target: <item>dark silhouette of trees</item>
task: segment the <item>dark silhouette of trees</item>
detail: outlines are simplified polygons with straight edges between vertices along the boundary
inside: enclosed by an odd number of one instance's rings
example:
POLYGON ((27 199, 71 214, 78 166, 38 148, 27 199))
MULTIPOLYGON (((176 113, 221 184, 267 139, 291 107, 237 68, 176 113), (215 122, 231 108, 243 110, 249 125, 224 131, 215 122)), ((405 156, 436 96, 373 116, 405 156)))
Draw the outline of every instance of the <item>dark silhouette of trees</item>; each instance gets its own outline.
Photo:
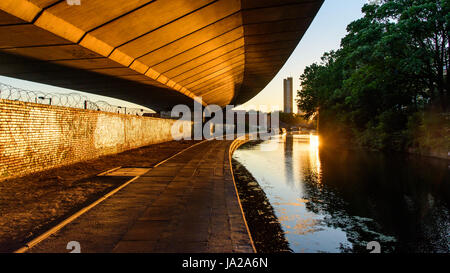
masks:
POLYGON ((389 148, 402 149, 411 144, 411 136, 416 127, 420 125, 422 118, 417 114, 432 110, 442 113, 447 111, 449 98, 449 82, 447 70, 449 66, 449 44, 450 0, 385 0, 378 4, 366 4, 362 9, 364 17, 349 24, 347 28, 348 34, 342 39, 340 49, 325 54, 320 64, 315 63, 307 67, 301 77, 301 89, 298 93, 298 103, 308 119, 320 109, 320 125, 323 130, 332 130, 362 145, 377 149, 389 148))

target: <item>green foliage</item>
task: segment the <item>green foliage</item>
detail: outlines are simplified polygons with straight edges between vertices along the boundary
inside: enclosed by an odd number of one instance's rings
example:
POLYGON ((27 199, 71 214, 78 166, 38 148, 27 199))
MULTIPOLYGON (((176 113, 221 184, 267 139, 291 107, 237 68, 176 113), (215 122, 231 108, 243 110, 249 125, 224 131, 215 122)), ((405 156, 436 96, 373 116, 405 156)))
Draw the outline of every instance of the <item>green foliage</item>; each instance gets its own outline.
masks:
POLYGON ((280 111, 279 116, 280 121, 286 125, 291 126, 299 126, 301 127, 315 129, 315 125, 316 126, 314 121, 307 120, 302 116, 303 115, 291 113, 293 114, 281 112, 280 111))
POLYGON ((421 154, 430 154, 439 156, 445 158, 450 150, 450 114, 437 113, 428 111, 429 112, 417 112, 409 118, 406 133, 410 135, 411 142, 409 146, 414 151, 421 154))
POLYGON ((325 53, 320 64, 315 63, 307 67, 300 77, 301 89, 298 93, 297 103, 304 112, 307 119, 319 112, 321 116, 319 124, 322 132, 327 131, 334 133, 338 131, 360 145, 375 149, 403 149, 412 143, 408 131, 412 122, 409 117, 420 111, 432 108, 439 108, 441 112, 446 112, 448 105, 448 74, 444 72, 449 65, 449 44, 450 0, 386 0, 378 4, 366 4, 362 9, 364 17, 349 24, 347 28, 348 34, 342 39, 340 50, 325 53))

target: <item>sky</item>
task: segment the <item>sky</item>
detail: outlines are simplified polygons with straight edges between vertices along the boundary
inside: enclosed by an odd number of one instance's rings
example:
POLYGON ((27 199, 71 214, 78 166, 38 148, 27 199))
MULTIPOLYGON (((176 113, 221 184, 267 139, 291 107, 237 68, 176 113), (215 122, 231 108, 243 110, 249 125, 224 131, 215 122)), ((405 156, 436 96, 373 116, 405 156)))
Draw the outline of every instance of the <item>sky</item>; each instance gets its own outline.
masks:
MULTIPOLYGON (((368 0, 325 0, 325 1, 312 23, 293 53, 283 67, 271 82, 256 96, 245 104, 237 107, 237 109, 255 109, 260 110, 261 105, 266 106, 269 111, 273 107, 283 110, 283 79, 289 77, 293 77, 294 93, 294 99, 295 99, 297 91, 300 87, 300 82, 299 78, 305 68, 315 62, 320 62, 320 59, 325 52, 339 48, 341 39, 346 35, 346 26, 353 21, 362 17, 361 9, 368 0)), ((296 105, 294 100, 294 102, 294 108, 297 112, 296 105)))
MULTIPOLYGON (((362 17, 361 8, 369 0, 326 0, 309 28, 291 56, 283 67, 271 82, 256 96, 246 103, 237 107, 237 109, 265 109, 283 109, 283 79, 287 77, 293 77, 294 91, 294 100, 300 85, 299 78, 305 67, 315 62, 320 62, 321 55, 328 51, 339 48, 341 39, 346 35, 346 26, 351 22, 362 17)), ((57 87, 31 82, 0 76, 0 83, 8 84, 22 89, 41 91, 51 93, 69 93, 75 91, 57 87)), ((120 100, 76 91, 75 92, 87 95, 91 101, 96 101, 103 100, 113 105, 118 105, 128 107, 146 108, 141 106, 120 100)))

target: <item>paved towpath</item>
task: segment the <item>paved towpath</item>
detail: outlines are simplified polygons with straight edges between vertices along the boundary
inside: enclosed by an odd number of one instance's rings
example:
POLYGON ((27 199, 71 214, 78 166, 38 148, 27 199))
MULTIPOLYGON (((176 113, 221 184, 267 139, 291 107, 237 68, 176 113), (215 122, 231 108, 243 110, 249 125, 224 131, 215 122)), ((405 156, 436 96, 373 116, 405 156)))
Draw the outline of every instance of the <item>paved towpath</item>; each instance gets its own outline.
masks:
POLYGON ((37 245, 27 252, 70 252, 66 248, 69 241, 80 242, 81 252, 156 252, 160 253, 241 252, 253 252, 251 242, 239 204, 229 164, 229 149, 232 141, 205 141, 178 155, 159 166, 143 174, 133 182, 37 245))

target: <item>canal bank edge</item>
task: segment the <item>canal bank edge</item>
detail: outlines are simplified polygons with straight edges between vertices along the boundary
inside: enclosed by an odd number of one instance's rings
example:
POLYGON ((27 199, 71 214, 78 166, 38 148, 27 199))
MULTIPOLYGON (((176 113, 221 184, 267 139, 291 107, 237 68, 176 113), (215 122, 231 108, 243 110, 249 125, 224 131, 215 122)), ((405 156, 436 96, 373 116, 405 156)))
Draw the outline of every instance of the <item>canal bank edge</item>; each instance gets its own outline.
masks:
POLYGON ((244 137, 239 137, 235 139, 234 139, 229 148, 228 155, 228 161, 233 182, 237 198, 242 215, 245 225, 254 253, 258 253, 257 252, 251 233, 249 229, 248 223, 243 209, 242 204, 238 190, 235 179, 234 174, 232 162, 232 156, 235 150, 247 142, 248 142, 248 136, 242 136, 244 137))
POLYGON ((230 164, 236 191, 243 215, 255 253, 281 253, 292 252, 286 239, 284 232, 271 204, 270 203, 265 193, 251 173, 241 164, 236 160, 232 158, 232 154, 241 146, 249 142, 248 137, 234 140, 230 148, 230 164))

